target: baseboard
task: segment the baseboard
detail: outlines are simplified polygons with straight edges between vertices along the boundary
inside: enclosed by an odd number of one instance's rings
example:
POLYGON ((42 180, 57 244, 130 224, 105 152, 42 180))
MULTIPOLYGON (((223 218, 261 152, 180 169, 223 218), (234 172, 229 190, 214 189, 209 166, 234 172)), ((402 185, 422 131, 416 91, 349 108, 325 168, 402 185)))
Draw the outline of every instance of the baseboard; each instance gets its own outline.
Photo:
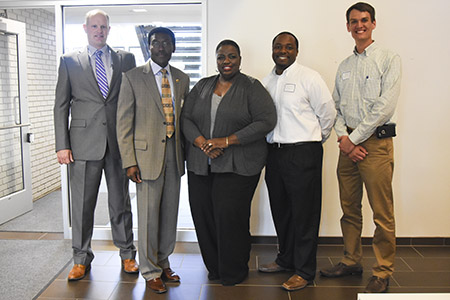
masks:
MULTIPOLYGON (((424 245, 443 245, 450 246, 450 237, 398 237, 396 239, 397 245, 401 246, 424 245)), ((252 236, 250 241, 254 244, 277 244, 277 236, 252 236)), ((319 245, 343 245, 343 237, 319 237, 319 245)), ((362 245, 371 245, 373 238, 367 237, 362 237, 362 245)))

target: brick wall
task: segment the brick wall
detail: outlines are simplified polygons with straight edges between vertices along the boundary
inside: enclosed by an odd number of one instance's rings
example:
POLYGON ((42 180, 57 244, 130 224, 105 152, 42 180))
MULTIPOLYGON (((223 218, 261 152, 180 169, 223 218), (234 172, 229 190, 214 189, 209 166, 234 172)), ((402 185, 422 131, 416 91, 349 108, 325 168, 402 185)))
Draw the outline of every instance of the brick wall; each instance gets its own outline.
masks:
POLYGON ((53 115, 54 94, 57 77, 57 72, 55 36, 55 18, 54 13, 41 9, 7 9, 7 18, 26 23, 28 99, 29 113, 30 121, 35 138, 35 142, 31 144, 31 160, 32 178, 33 200, 36 200, 60 187, 60 170, 59 165, 56 161, 54 142, 53 115))

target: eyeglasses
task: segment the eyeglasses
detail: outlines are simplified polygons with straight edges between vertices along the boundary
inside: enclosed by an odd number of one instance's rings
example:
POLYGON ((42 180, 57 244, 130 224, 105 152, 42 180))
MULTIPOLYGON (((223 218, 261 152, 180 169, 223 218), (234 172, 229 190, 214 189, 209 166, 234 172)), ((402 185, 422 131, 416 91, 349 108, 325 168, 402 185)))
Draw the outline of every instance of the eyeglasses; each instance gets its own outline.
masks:
POLYGON ((172 42, 165 41, 161 42, 156 40, 153 40, 151 43, 152 47, 157 48, 162 47, 166 49, 167 48, 171 46, 172 46, 172 42))

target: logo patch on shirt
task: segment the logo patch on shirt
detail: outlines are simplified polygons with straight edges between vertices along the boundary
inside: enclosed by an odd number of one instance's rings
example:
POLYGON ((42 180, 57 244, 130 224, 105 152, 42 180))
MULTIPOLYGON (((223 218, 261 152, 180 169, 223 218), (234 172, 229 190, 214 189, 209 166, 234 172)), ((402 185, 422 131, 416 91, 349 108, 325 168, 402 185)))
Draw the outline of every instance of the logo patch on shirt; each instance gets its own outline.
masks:
POLYGON ((296 85, 295 84, 291 84, 287 83, 286 85, 285 83, 284 92, 288 92, 292 93, 295 92, 296 85))
POLYGON ((350 78, 351 72, 349 71, 345 72, 343 72, 341 76, 342 80, 346 80, 350 78))

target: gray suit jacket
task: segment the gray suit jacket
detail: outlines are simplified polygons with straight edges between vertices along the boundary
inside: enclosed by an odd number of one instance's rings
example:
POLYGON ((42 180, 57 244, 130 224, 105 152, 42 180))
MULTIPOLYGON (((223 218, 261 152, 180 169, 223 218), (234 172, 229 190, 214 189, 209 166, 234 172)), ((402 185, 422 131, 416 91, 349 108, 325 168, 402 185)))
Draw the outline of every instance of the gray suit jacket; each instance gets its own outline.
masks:
POLYGON ((135 67, 134 55, 128 52, 111 50, 111 59, 113 67, 113 72, 108 95, 105 100, 102 96, 89 60, 87 46, 84 51, 78 51, 61 56, 59 69, 54 110, 54 122, 55 128, 56 150, 71 149, 75 160, 101 160, 104 156, 107 144, 114 158, 120 158, 116 135, 116 115, 119 90, 123 73, 135 67), (69 113, 72 117, 69 127, 69 113))
MULTIPOLYGON (((140 170, 142 180, 155 180, 160 176, 163 166, 166 142, 166 127, 160 93, 149 61, 144 65, 136 68, 124 74, 119 97, 117 117, 117 136, 124 169, 136 165, 140 170)), ((184 174, 184 156, 183 152, 179 118, 184 100, 189 91, 189 77, 180 70, 170 66, 170 72, 172 77, 175 102, 175 132, 177 165, 180 176, 184 174)))

